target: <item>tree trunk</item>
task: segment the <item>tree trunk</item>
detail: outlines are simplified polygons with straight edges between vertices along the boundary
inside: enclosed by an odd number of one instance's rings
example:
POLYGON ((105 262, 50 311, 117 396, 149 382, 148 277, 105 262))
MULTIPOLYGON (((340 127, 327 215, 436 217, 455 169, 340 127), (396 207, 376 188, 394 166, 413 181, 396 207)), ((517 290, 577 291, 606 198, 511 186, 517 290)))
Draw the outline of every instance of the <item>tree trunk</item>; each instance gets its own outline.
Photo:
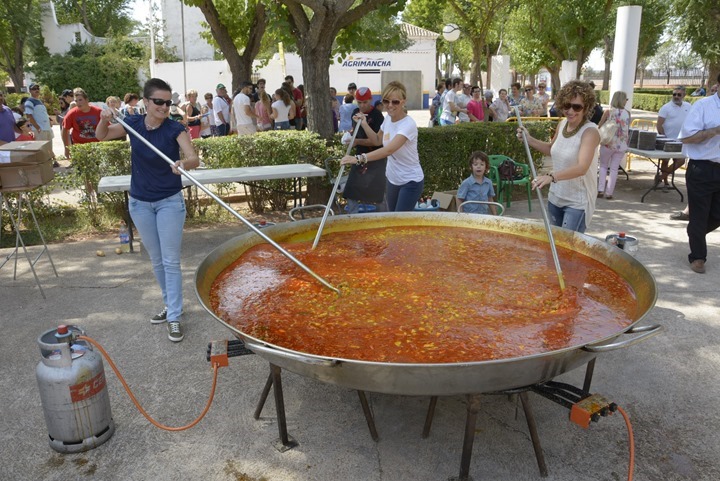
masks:
POLYGON ((613 47, 614 41, 609 35, 604 35, 604 62, 605 66, 603 74, 602 86, 601 90, 609 90, 609 84, 611 63, 610 52, 613 47))
POLYGON ((706 91, 709 93, 709 88, 713 85, 718 82, 718 79, 720 75, 720 62, 715 63, 709 63, 708 68, 708 79, 706 91))
POLYGON ((643 65, 640 70, 640 77, 639 88, 643 88, 645 71, 645 67, 643 65))
POLYGON ((559 70, 551 67, 546 66, 546 68, 549 72, 551 76, 551 80, 552 92, 553 97, 556 97, 557 93, 561 87, 560 83, 561 85, 559 74, 559 70))
POLYGON ((25 41, 21 38, 15 37, 14 42, 14 48, 12 61, 6 57, 7 65, 5 69, 14 85, 16 93, 20 93, 24 85, 24 64, 23 53, 25 41))
POLYGON ((477 39, 473 39, 473 60, 474 64, 473 68, 471 72, 471 85, 478 85, 481 77, 481 68, 484 51, 483 47, 484 41, 477 39))
POLYGON ((436 86, 442 78, 443 80, 443 74, 440 69, 439 67, 440 61, 440 53, 437 49, 436 51, 435 58, 435 67, 436 83, 435 82, 436 86))
POLYGON ((491 79, 492 77, 492 54, 490 50, 489 46, 486 45, 486 63, 487 67, 486 72, 486 85, 489 89, 492 85, 491 79))
POLYGON ((308 44, 301 44, 300 54, 302 62, 304 84, 305 88, 308 129, 317 133, 325 139, 330 139, 334 134, 332 123, 332 115, 330 102, 328 96, 330 86, 329 77, 330 57, 333 37, 328 36, 322 44, 315 45, 314 48, 308 44))
POLYGON ((251 29, 249 33, 249 39, 248 46, 241 57, 226 26, 220 21, 219 14, 212 0, 204 0, 198 6, 202 12, 211 30, 213 36, 229 65, 232 77, 232 86, 231 93, 233 93, 239 88, 240 84, 243 80, 250 80, 252 69, 252 63, 259 49, 259 44, 265 29, 266 24, 264 8, 260 5, 257 7, 263 10, 260 17, 257 10, 253 27, 256 27, 255 22, 263 21, 261 30, 259 34, 251 29), (252 48, 248 48, 255 43, 257 44, 254 54, 252 48))

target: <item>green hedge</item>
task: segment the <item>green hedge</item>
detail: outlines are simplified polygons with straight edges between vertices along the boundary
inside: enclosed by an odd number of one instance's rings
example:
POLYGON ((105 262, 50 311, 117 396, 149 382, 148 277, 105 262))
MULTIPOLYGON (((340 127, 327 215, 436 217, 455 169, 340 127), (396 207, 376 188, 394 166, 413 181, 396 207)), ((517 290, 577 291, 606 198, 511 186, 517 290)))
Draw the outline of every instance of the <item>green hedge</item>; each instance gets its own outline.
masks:
MULTIPOLYGON (((521 163, 527 163, 527 156, 523 141, 518 140, 516 136, 517 123, 511 122, 497 123, 493 122, 466 123, 449 126, 419 129, 418 150, 425 177, 425 193, 430 194, 435 191, 455 190, 469 174, 468 159, 471 152, 475 150, 481 150, 488 154, 504 154, 521 163)), ((557 121, 530 121, 523 123, 533 137, 544 140, 549 140, 557 127, 557 121)), ((537 167, 541 165, 542 155, 538 151, 530 150, 537 167)))
MULTIPOLYGON (((672 100, 672 90, 666 91, 662 94, 658 94, 640 93, 636 90, 633 94, 633 103, 632 108, 654 112, 658 112, 661 107, 672 100)), ((600 91, 595 93, 599 95, 599 100, 601 103, 606 105, 610 103, 609 92, 607 91, 600 91)), ((685 100, 692 104, 703 97, 692 97, 686 95, 685 100)))
POLYGON ((116 215, 121 216, 124 211, 124 196, 122 192, 97 193, 99 180, 104 176, 126 175, 131 173, 130 148, 129 141, 108 141, 102 142, 73 145, 70 149, 73 167, 64 178, 65 188, 78 188, 84 193, 80 203, 87 209, 90 221, 95 227, 100 224, 101 214, 99 209, 103 208, 116 215))
MULTIPOLYGON (((524 145, 515 135, 517 124, 509 123, 474 123, 451 126, 419 129, 418 149, 425 176, 425 193, 430 194, 435 191, 457 189, 461 181, 469 175, 467 160, 473 150, 482 150, 489 154, 503 154, 523 163, 527 162, 524 145)), ((305 131, 272 131, 249 136, 231 136, 219 138, 199 139, 193 141, 201 158, 208 168, 250 167, 254 166, 288 164, 301 162, 324 167, 326 158, 339 159, 346 152, 337 135, 328 143, 313 132, 305 131)), ((105 176, 130 174, 130 147, 127 141, 105 142, 75 145, 70 149, 74 167, 64 179, 64 188, 80 188, 84 195, 80 205, 88 210, 90 220, 95 225, 100 224, 102 208, 118 216, 123 212, 124 198, 123 193, 97 193, 98 181, 105 176)), ((265 209, 284 210, 292 196, 292 179, 259 182, 250 187, 252 211, 261 214, 265 209)), ((330 184, 326 177, 308 179, 308 203, 326 203, 330 192, 330 184)), ((534 137, 546 140, 551 137, 557 123, 553 121, 533 121, 524 124, 534 137)), ((538 166, 543 155, 533 150, 534 159, 538 166)), ((194 202, 190 191, 188 201, 194 202)), ((198 207, 190 204, 188 211, 198 207)), ((223 186, 211 186, 217 191, 223 186)))
MULTIPOLYGON (((290 131, 263 132, 250 136, 231 136, 218 138, 200 139, 193 141, 200 156, 209 168, 245 167, 299 163, 306 163, 324 167, 324 161, 328 156, 339 155, 334 143, 329 146, 318 134, 308 131, 290 131)), ((292 198, 293 182, 292 178, 252 183, 249 189, 251 195, 250 208, 255 213, 262 213, 269 206, 270 210, 285 210, 288 202, 292 198)), ((308 203, 326 203, 329 195, 327 178, 308 178, 308 203)))

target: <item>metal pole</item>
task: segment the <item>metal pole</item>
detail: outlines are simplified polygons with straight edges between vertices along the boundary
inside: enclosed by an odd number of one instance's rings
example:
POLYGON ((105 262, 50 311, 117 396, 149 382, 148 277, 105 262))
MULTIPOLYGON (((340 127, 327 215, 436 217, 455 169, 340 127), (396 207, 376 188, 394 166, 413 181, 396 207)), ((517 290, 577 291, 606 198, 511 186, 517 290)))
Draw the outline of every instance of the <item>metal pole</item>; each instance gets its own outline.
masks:
MULTIPOLYGON (((335 181, 329 200, 327 204, 315 238, 311 249, 315 249, 319 242, 326 220, 328 216, 334 199, 338 189, 339 183, 344 172, 344 166, 342 163, 335 181)), ((356 123, 356 127, 354 133, 345 155, 349 155, 360 127, 361 125, 361 121, 356 123)))
MULTIPOLYGON (((248 227, 285 256, 322 284, 340 295, 340 290, 332 285, 313 271, 247 220, 221 199, 213 193, 184 169, 181 167, 176 167, 179 172, 187 178, 195 185, 248 227)), ((175 163, 146 139, 124 122, 124 116, 117 111, 113 111, 117 120, 126 130, 137 138, 169 164, 174 167, 175 163)))
POLYGON ((180 3, 181 27, 181 36, 182 54, 183 76, 183 95, 187 90, 186 67, 185 37, 184 24, 184 4, 182 0, 180 3))
MULTIPOLYGON (((558 277, 560 287, 563 292, 565 288, 565 284, 563 275, 559 261, 558 255, 550 225, 548 216, 541 191, 539 187, 535 189, 537 193, 543 218, 544 223, 550 244, 554 262, 558 277)), ((534 179, 537 178, 537 174, 532 157, 526 134, 522 124, 519 108, 516 106, 514 108, 519 127, 521 127, 522 134, 529 165, 534 179)))
POLYGON ((155 19, 153 8, 153 4, 152 0, 149 1, 150 9, 149 23, 150 29, 150 74, 151 78, 155 78, 155 62, 156 58, 155 43, 154 35, 155 35, 153 23, 155 19))

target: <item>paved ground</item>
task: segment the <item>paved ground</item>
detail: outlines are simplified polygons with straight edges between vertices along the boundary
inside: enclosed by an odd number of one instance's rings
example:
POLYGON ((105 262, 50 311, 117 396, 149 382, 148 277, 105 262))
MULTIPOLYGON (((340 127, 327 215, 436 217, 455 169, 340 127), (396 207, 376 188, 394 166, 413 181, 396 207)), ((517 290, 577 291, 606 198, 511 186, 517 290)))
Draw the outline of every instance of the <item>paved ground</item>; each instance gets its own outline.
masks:
MULTIPOLYGON (((380 434, 380 442, 371 441, 355 392, 286 373, 283 377, 289 430, 300 446, 281 454, 273 446, 278 434, 272 397, 258 422, 251 416, 268 372, 267 363, 255 355, 231 359, 231 366, 220 371, 217 393, 209 414, 196 428, 180 433, 165 433, 148 424, 132 405, 106 364, 109 390, 117 431, 106 444, 83 454, 62 455, 50 450, 34 372, 39 359, 36 336, 60 323, 77 323, 108 349, 147 410, 164 424, 181 425, 195 418, 206 401, 212 374, 204 355, 208 340, 228 338, 230 334, 199 306, 194 294, 194 269, 214 247, 245 230, 241 227, 187 231, 183 249, 186 339, 177 345, 168 341, 164 325, 151 325, 147 319, 162 307, 146 254, 114 255, 115 240, 97 240, 49 246, 60 277, 55 278, 45 255, 36 264, 47 298, 43 301, 23 257, 18 264, 18 280, 13 280, 12 261, 0 269, 0 314, 2 326, 0 392, 0 480, 186 480, 349 481, 444 480, 458 474, 465 406, 462 396, 440 399, 432 434, 427 440, 420 437, 428 400, 424 398, 368 394, 380 434), (96 249, 105 249, 107 257, 95 257, 96 249)), ((716 232, 709 236, 710 254, 705 276, 688 269, 685 223, 668 220, 668 214, 683 207, 676 193, 652 192, 643 204, 639 202, 655 171, 649 162, 634 161, 629 180, 619 179, 614 201, 601 199, 588 234, 599 238, 623 230, 640 238, 638 257, 657 279, 659 297, 646 322, 663 324, 663 334, 629 348, 600 356, 592 388, 624 406, 633 421, 636 446, 636 480, 720 480, 718 455, 720 416, 717 411, 720 326, 718 295, 720 238, 716 232)), ((570 423, 565 409, 531 395, 551 480, 625 480, 627 465, 627 435, 620 415, 605 419, 585 431, 570 423)), ((483 396, 471 469, 474 480, 531 480, 539 477, 522 410, 503 396, 483 396)), ((507 216, 539 218, 537 200, 530 214, 524 201, 514 202, 507 216)), ((576 370, 561 377, 568 382, 581 384, 583 372, 576 370)), ((677 183, 685 190, 681 174, 677 183)))

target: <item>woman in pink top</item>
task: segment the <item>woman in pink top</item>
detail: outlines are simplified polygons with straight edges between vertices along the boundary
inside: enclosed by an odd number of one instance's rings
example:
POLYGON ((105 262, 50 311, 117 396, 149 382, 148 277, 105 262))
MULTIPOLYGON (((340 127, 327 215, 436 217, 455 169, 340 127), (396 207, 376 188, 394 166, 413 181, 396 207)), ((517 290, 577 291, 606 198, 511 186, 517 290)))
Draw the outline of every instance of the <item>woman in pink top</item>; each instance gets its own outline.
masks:
POLYGON ((484 121, 484 111, 483 102, 480 95, 480 87, 474 85, 471 90, 472 99, 468 102, 467 107, 468 114, 471 122, 477 122, 484 121))
POLYGON ((255 103, 255 112, 258 118, 258 130, 263 131, 272 130, 272 121, 269 114, 272 112, 271 99, 264 90, 259 90, 259 101, 255 103))

